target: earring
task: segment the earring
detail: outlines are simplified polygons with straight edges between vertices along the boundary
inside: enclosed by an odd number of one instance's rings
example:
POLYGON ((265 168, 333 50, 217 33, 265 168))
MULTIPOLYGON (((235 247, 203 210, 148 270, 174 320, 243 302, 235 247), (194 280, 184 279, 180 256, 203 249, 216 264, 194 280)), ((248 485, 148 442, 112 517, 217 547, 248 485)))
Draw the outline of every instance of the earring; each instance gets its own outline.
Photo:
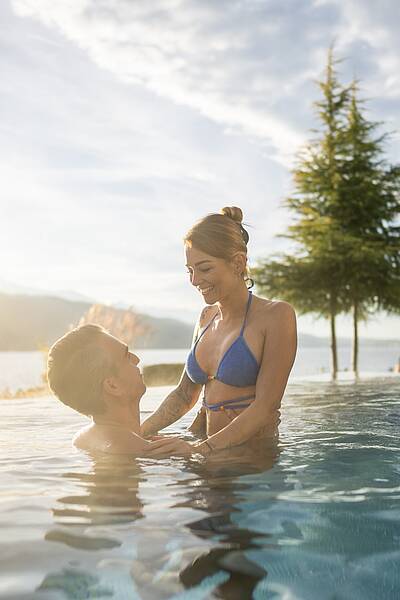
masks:
POLYGON ((248 276, 246 276, 244 280, 245 280, 246 285, 247 289, 251 289, 255 284, 254 280, 250 277, 248 276))

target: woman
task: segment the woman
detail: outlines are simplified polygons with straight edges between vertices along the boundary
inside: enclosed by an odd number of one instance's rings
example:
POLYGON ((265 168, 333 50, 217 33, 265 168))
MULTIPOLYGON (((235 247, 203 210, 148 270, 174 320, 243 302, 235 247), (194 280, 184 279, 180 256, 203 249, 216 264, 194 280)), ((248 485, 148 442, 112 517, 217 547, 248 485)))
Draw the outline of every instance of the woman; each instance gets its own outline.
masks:
POLYGON ((206 414, 207 438, 202 442, 191 444, 178 438, 162 438, 151 443, 148 455, 201 453, 205 456, 215 451, 232 447, 260 435, 276 435, 280 404, 295 357, 297 340, 295 314, 292 307, 285 302, 267 300, 253 295, 247 284, 252 284, 247 268, 247 245, 249 237, 242 224, 242 210, 237 207, 224 207, 220 214, 211 214, 196 223, 184 238, 185 245, 186 265, 191 282, 201 294, 207 306, 202 310, 195 329, 192 348, 187 359, 185 370, 178 386, 166 399, 155 413, 142 425, 142 435, 151 435, 175 421, 194 406, 203 390, 203 410, 206 414))

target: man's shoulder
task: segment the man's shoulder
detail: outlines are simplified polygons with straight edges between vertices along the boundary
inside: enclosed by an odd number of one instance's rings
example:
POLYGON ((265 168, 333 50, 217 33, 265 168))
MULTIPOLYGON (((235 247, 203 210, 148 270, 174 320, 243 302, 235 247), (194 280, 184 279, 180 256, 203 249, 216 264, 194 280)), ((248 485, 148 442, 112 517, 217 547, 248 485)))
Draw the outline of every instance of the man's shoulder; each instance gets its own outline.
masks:
POLYGON ((102 452, 110 454, 125 454, 138 455, 142 454, 147 443, 142 437, 128 430, 122 429, 118 429, 101 432, 98 431, 94 425, 79 430, 73 439, 73 445, 77 448, 81 450, 97 452, 102 452))
POLYGON ((91 437, 92 437, 91 432, 93 425, 91 424, 82 428, 77 432, 73 438, 72 442, 75 447, 80 449, 87 450, 90 443, 91 437))
POLYGON ((143 454, 145 447, 148 443, 146 440, 137 434, 128 430, 116 430, 113 434, 109 436, 107 449, 105 451, 112 454, 124 454, 139 455, 143 454))

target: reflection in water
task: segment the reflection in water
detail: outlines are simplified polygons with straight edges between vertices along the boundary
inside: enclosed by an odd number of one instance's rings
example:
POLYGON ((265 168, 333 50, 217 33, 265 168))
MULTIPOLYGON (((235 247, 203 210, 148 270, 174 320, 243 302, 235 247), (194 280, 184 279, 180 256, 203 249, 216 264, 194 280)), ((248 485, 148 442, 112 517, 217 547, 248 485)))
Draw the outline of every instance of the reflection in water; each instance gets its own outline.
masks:
POLYGON ((157 555, 157 545, 152 557, 143 555, 133 562, 131 572, 143 600, 170 598, 223 598, 231 600, 244 600, 252 598, 257 584, 267 576, 267 571, 248 556, 248 551, 269 547, 276 548, 276 544, 270 544, 268 534, 258 532, 250 527, 242 528, 238 523, 242 514, 241 500, 247 501, 251 484, 240 478, 254 474, 259 484, 264 474, 272 468, 279 455, 277 439, 273 445, 258 443, 256 448, 242 447, 235 453, 231 451, 201 462, 192 460, 184 462, 182 471, 186 476, 184 482, 177 480, 169 484, 170 492, 177 500, 167 509, 173 513, 204 513, 203 517, 179 523, 186 534, 173 529, 175 537, 179 537, 179 549, 165 543, 170 552, 157 555), (157 576, 149 577, 149 571, 157 576), (188 591, 183 595, 182 587, 188 591))
POLYGON ((141 468, 130 458, 105 456, 93 458, 92 469, 91 473, 66 473, 62 476, 78 483, 79 489, 85 492, 78 495, 62 496, 58 501, 63 507, 57 507, 53 509, 55 523, 64 527, 52 529, 46 533, 45 540, 62 542, 69 546, 87 550, 98 550, 104 548, 111 548, 121 545, 121 541, 102 537, 94 537, 87 535, 88 526, 102 526, 120 523, 132 522, 143 517, 141 510, 143 506, 138 497, 139 482, 142 476, 141 468), (67 527, 76 530, 72 532, 67 527), (85 532, 81 532, 83 525, 85 532))
MULTIPOLYGON (((92 552, 111 551, 125 544, 134 551, 129 562, 125 560, 132 586, 129 597, 146 599, 179 597, 186 589, 200 598, 251 599, 256 584, 267 575, 267 571, 245 555, 245 551, 268 545, 268 534, 260 534, 250 528, 243 529, 235 523, 235 515, 241 514, 240 501, 246 498, 249 484, 239 481, 242 475, 260 474, 271 469, 278 455, 277 441, 267 446, 258 444, 257 448, 248 447, 246 452, 241 448, 236 454, 231 451, 208 460, 142 461, 141 467, 136 460, 111 457, 93 458, 90 473, 70 473, 63 474, 79 491, 59 498, 53 512, 56 526, 46 533, 45 540, 52 542, 59 542, 73 549, 92 552), (152 512, 144 518, 148 504, 139 494, 139 486, 147 481, 152 470, 156 469, 158 475, 167 462, 168 479, 159 481, 160 511, 166 521, 184 513, 197 514, 204 512, 204 517, 179 524, 175 531, 172 521, 167 529, 158 523, 152 523, 152 512), (162 505, 164 494, 169 506, 162 505), (133 528, 119 527, 131 523, 133 528), (181 471, 175 469, 178 461, 181 471)), ((104 577, 100 579, 92 572, 82 570, 78 563, 78 569, 68 567, 46 576, 39 589, 60 589, 70 598, 76 598, 86 590, 85 594, 98 594, 102 589, 105 596, 119 597, 109 590, 114 589, 104 577)), ((102 558, 102 564, 110 563, 110 559, 102 558)))
POLYGON ((267 447, 261 442, 256 449, 249 448, 247 453, 243 453, 243 446, 240 450, 242 455, 231 456, 219 457, 217 461, 209 461, 194 470, 198 478, 195 485, 190 487, 188 493, 189 498, 182 506, 194 506, 208 513, 205 517, 187 525, 188 528, 200 538, 212 541, 218 540, 218 545, 197 557, 180 572, 180 581, 189 589, 199 584, 206 578, 223 571, 229 576, 216 587, 214 593, 217 598, 225 598, 231 600, 244 600, 252 598, 254 589, 258 582, 267 575, 267 571, 245 556, 245 551, 258 548, 257 539, 261 537, 264 548, 267 544, 268 535, 259 533, 250 529, 243 529, 237 526, 232 518, 234 514, 241 511, 239 504, 241 495, 245 497, 248 484, 240 483, 238 477, 252 473, 261 473, 271 469, 279 454, 277 442, 267 447))
MULTIPOLYGON (((106 597, 115 600, 193 600, 221 598, 298 598, 317 600, 329 596, 357 600, 398 599, 400 587, 399 562, 400 519, 398 510, 400 449, 398 439, 400 404, 399 382, 376 381, 350 385, 298 385, 288 394, 280 432, 285 446, 277 461, 274 449, 248 455, 215 458, 112 461, 90 458, 69 448, 71 432, 76 430, 76 422, 55 410, 49 399, 39 399, 29 407, 34 417, 21 420, 20 406, 4 401, 10 427, 2 428, 2 527, 0 597, 51 600, 106 597), (26 445, 16 435, 17 427, 23 428, 26 445)), ((178 427, 173 432, 182 435, 178 427)))
POLYGON ((38 588, 38 592, 44 591, 59 590, 70 600, 80 600, 86 598, 114 598, 114 592, 112 588, 103 586, 99 583, 99 578, 77 569, 64 569, 63 571, 46 576, 44 580, 38 588))
POLYGON ((73 508, 63 509, 54 509, 53 513, 56 518, 56 522, 67 522, 71 524, 75 522, 83 522, 74 519, 80 517, 86 524, 98 525, 133 521, 144 516, 141 512, 143 505, 138 496, 139 481, 143 478, 143 471, 135 461, 128 457, 119 457, 105 456, 100 458, 96 457, 92 462, 93 469, 91 473, 65 473, 63 477, 76 480, 83 483, 87 493, 81 496, 65 496, 60 498, 58 502, 73 508), (81 506, 85 509, 81 512, 76 506, 81 506), (72 521, 69 517, 74 517, 72 521))
MULTIPOLYGON (((91 457, 91 468, 89 472, 68 472, 61 475, 68 480, 77 493, 61 496, 52 512, 56 526, 51 528, 45 535, 45 541, 58 542, 78 552, 75 559, 68 561, 68 566, 58 571, 48 574, 37 589, 38 594, 52 590, 62 592, 62 597, 72 600, 101 597, 118 599, 122 597, 133 598, 131 581, 130 577, 118 572, 118 561, 114 580, 107 571, 105 578, 102 572, 95 574, 99 562, 85 561, 79 558, 82 551, 100 553, 100 562, 108 560, 105 552, 121 546, 123 541, 119 527, 131 524, 143 517, 143 505, 139 497, 139 482, 144 480, 143 471, 135 461, 128 457, 103 456, 91 457), (86 569, 81 567, 83 561, 86 569)), ((63 485, 63 489, 70 486, 63 485)), ((122 558, 119 562, 123 564, 122 558)))

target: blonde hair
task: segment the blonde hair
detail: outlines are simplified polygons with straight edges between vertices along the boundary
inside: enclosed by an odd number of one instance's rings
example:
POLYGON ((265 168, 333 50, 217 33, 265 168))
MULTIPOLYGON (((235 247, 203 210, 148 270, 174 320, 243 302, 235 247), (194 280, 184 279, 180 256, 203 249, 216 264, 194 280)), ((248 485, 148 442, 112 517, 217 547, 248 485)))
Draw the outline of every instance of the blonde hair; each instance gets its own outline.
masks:
POLYGON ((99 343, 101 336, 108 332, 102 327, 91 323, 76 328, 66 334, 55 342, 49 351, 47 365, 47 377, 50 389, 63 403, 85 415, 94 415, 105 411, 105 407, 102 397, 102 383, 106 377, 115 373, 115 368, 107 352, 99 343))
MULTIPOLYGON (((223 207, 219 213, 213 213, 206 216, 197 222, 187 233, 184 238, 184 243, 214 257, 223 259, 227 261, 232 260, 233 256, 238 253, 244 253, 247 260, 247 244, 249 239, 249 235, 242 225, 243 217, 242 211, 238 206, 223 207)), ((246 281, 250 279, 247 265, 242 276, 246 281)))

